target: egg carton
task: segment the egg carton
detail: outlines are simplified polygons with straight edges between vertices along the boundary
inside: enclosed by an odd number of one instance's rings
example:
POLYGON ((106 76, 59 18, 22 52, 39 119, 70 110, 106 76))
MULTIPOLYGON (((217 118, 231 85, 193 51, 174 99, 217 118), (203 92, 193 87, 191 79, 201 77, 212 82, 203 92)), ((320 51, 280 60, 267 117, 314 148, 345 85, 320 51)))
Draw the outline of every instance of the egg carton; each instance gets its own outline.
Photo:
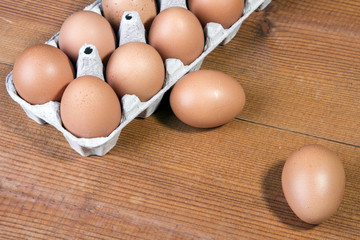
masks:
MULTIPOLYGON (((240 28, 243 21, 255 11, 263 10, 272 0, 245 0, 245 4, 242 17, 228 29, 224 29, 219 23, 208 23, 204 29, 206 40, 203 52, 195 61, 188 65, 184 65, 179 59, 166 59, 165 64, 166 71, 164 84, 161 90, 149 100, 142 103, 136 95, 126 95, 121 99, 122 111, 122 117, 120 125, 107 137, 89 138, 78 138, 65 129, 61 122, 60 111, 60 103, 53 101, 39 105, 34 105, 30 104, 24 100, 17 94, 13 81, 12 70, 6 78, 6 88, 11 98, 21 106, 29 118, 40 124, 49 124, 53 126, 62 133, 72 148, 82 156, 88 156, 93 155, 102 156, 109 152, 116 144, 122 129, 135 118, 145 118, 149 116, 156 110, 164 95, 181 77, 190 72, 200 69, 202 63, 205 57, 219 45, 224 45, 231 41, 240 28)), ((145 30, 139 15, 136 11, 129 11, 124 13, 119 30, 117 34, 119 45, 135 41, 146 42, 145 34, 145 30)), ((97 50, 95 46, 90 44, 85 44, 79 51, 79 56, 76 67, 76 71, 77 77, 85 75, 91 75, 96 76, 104 80, 103 66, 97 50)), ((158 0, 158 4, 160 11, 174 6, 187 8, 186 0, 158 0)), ((102 14, 102 1, 97 0, 83 9, 102 14)), ((45 43, 58 48, 59 31, 45 43)))

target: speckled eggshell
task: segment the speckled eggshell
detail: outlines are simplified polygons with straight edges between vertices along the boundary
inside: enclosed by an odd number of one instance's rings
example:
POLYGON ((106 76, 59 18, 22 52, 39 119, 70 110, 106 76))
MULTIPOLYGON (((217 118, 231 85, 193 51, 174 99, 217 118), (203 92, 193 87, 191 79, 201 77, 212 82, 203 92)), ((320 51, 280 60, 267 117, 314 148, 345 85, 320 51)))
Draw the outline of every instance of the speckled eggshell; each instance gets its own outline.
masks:
POLYGON ((211 22, 220 23, 225 30, 230 27, 242 16, 244 7, 244 0, 228 0, 224 1, 214 0, 188 0, 188 4, 189 8, 198 18, 203 26, 204 28, 207 23, 211 22))
POLYGON ((165 76, 165 70, 163 62, 159 54, 151 45, 140 42, 129 42, 118 47, 110 57, 106 70, 106 80, 115 91, 120 99, 122 97, 126 94, 134 94, 143 102, 147 101, 159 91, 163 85, 165 76))
POLYGON ((81 47, 85 44, 91 44, 95 45, 103 62, 106 63, 111 54, 116 48, 116 39, 115 34, 110 24, 104 17, 99 14, 92 11, 86 11, 82 10, 74 13, 67 18, 63 23, 60 30, 59 37, 59 48, 65 52, 69 57, 73 63, 76 63, 78 57, 78 53, 81 47))
POLYGON ((169 58, 175 58, 181 60, 184 65, 190 65, 195 59, 199 57, 203 51, 204 47, 204 32, 200 22, 192 12, 182 7, 170 7, 160 12, 155 18, 151 26, 149 33, 149 44, 153 46, 160 54, 164 61, 169 58))
POLYGON ((285 197, 290 207, 299 218, 305 222, 312 224, 319 224, 328 219, 337 212, 343 197, 345 186, 345 173, 343 165, 339 158, 334 152, 323 146, 314 144, 304 146, 298 149, 291 154, 286 161, 282 173, 282 186, 285 197))
POLYGON ((74 69, 72 64, 67 56, 62 51, 55 47, 45 44, 37 44, 29 47, 22 52, 17 58, 14 65, 13 74, 13 78, 14 84, 18 93, 23 99, 32 104, 43 104, 52 101, 60 101, 63 93, 66 87, 74 78, 74 69))
POLYGON ((117 32, 119 28, 123 13, 126 11, 137 11, 139 14, 144 25, 146 30, 148 30, 151 24, 157 13, 157 7, 156 0, 103 0, 102 3, 103 12, 105 17, 111 24, 115 32, 117 32))
POLYGON ((106 137, 119 126, 121 119, 121 110, 120 103, 116 94, 112 88, 105 82, 98 77, 90 76, 83 76, 75 79, 69 84, 64 93, 60 107, 60 114, 62 122, 65 128, 75 136, 82 138, 89 138, 106 137))
POLYGON ((170 105, 175 115, 183 122, 191 126, 201 128, 211 128, 220 126, 230 121, 240 113, 245 104, 245 94, 241 85, 232 77, 222 72, 213 70, 198 70, 190 73, 181 78, 175 85, 170 94, 170 105))

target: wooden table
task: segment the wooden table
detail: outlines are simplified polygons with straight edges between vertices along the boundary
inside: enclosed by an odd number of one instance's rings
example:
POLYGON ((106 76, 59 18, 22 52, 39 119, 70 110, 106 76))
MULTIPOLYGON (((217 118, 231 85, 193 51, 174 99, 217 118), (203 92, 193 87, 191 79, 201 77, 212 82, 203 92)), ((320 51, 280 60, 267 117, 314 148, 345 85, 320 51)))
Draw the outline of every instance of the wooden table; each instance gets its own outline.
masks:
POLYGON ((46 41, 59 30, 64 18, 90 4, 92 0, 30 1, 1 0, 0 5, 0 73, 2 81, 0 89, 0 239, 251 239, 360 239, 360 4, 358 0, 339 1, 275 0, 263 11, 252 14, 244 23, 236 37, 228 45, 220 46, 207 57, 202 68, 220 70, 231 75, 241 83, 247 95, 247 102, 244 110, 236 119, 221 127, 209 130, 194 129, 183 124, 172 113, 166 96, 157 112, 147 119, 136 119, 124 128, 116 146, 104 157, 82 157, 71 148, 61 133, 49 125, 42 126, 29 119, 20 107, 9 96, 5 88, 5 77, 12 69, 16 57, 28 46, 46 41), (309 225, 299 220, 288 206, 281 189, 281 172, 285 159, 296 148, 309 143, 318 143, 333 149, 343 161, 347 177, 345 195, 339 210, 331 219, 317 226, 309 225))

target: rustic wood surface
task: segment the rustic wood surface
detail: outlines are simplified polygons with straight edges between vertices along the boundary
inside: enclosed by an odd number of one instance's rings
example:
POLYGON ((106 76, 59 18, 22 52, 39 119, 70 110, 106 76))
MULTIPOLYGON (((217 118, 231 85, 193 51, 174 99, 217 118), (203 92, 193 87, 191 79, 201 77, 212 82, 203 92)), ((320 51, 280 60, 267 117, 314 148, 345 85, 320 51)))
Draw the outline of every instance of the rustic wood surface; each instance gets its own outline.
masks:
POLYGON ((41 126, 29 119, 20 107, 9 96, 5 88, 5 78, 12 69, 16 57, 28 46, 46 41, 59 30, 64 18, 90 4, 93 0, 29 1, 1 0, 0 5, 0 74, 2 81, 0 85, 0 239, 360 239, 360 4, 358 0, 339 1, 313 0, 275 0, 263 11, 253 13, 243 24, 236 37, 227 45, 218 47, 204 60, 203 69, 217 69, 232 75, 242 84, 247 95, 247 102, 244 111, 230 123, 216 129, 206 130, 195 129, 182 124, 172 113, 166 97, 157 112, 147 119, 136 119, 125 127, 116 146, 104 157, 82 157, 71 148, 60 132, 48 125, 41 126), (316 226, 303 223, 292 213, 282 193, 280 176, 285 159, 293 150, 307 143, 319 143, 336 151, 344 163, 347 178, 344 198, 338 212, 329 220, 316 226))

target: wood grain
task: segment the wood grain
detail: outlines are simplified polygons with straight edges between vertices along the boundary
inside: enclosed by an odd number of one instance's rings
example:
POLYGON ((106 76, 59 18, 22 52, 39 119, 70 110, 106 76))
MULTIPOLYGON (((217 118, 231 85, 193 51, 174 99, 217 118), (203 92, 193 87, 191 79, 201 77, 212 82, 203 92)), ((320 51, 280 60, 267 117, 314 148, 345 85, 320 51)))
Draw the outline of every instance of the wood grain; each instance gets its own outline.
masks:
MULTIPOLYGON (((202 68, 221 70, 235 77, 243 86, 247 95, 247 103, 243 112, 230 123, 216 129, 204 130, 191 128, 180 122, 172 113, 166 95, 157 112, 147 119, 136 119, 125 127, 116 146, 104 157, 82 157, 72 150, 62 135, 51 126, 37 124, 28 118, 21 108, 8 96, 4 83, 0 85, 0 239, 360 239, 360 137, 359 133, 360 105, 360 35, 359 20, 360 4, 356 1, 282 1, 274 0, 266 10, 252 14, 244 23, 236 37, 227 45, 219 47, 206 58, 202 68), (309 143, 319 143, 337 152, 344 164, 347 179, 344 198, 337 213, 329 220, 317 226, 305 224, 296 217, 287 204, 281 189, 281 171, 287 156, 298 147, 309 143)), ((71 13, 86 6, 92 1, 6 1, 0 2, 0 77, 3 81, 12 68, 16 56, 27 46, 45 41, 58 31, 63 20, 71 13)))
POLYGON ((294 1, 274 1, 265 11, 255 14, 247 21, 234 40, 229 45, 217 49, 206 59, 205 66, 227 72, 237 78, 243 85, 248 97, 246 108, 240 117, 247 120, 307 134, 358 146, 360 142, 360 123, 359 119, 360 105, 360 57, 360 25, 355 23, 360 21, 360 14, 355 15, 349 14, 344 10, 352 6, 350 2, 342 6, 339 2, 317 1, 315 9, 312 4, 299 4, 294 1), (266 24, 266 33, 261 29, 261 24, 266 24), (330 10, 336 8, 336 13, 330 10))
POLYGON ((0 27, 1 31, 0 52, 0 63, 13 64, 17 56, 27 47, 36 44, 42 43, 48 40, 53 35, 60 30, 62 22, 72 13, 82 9, 93 1, 89 0, 73 1, 34 1, 18 1, 2 0, 0 7, 0 27))

